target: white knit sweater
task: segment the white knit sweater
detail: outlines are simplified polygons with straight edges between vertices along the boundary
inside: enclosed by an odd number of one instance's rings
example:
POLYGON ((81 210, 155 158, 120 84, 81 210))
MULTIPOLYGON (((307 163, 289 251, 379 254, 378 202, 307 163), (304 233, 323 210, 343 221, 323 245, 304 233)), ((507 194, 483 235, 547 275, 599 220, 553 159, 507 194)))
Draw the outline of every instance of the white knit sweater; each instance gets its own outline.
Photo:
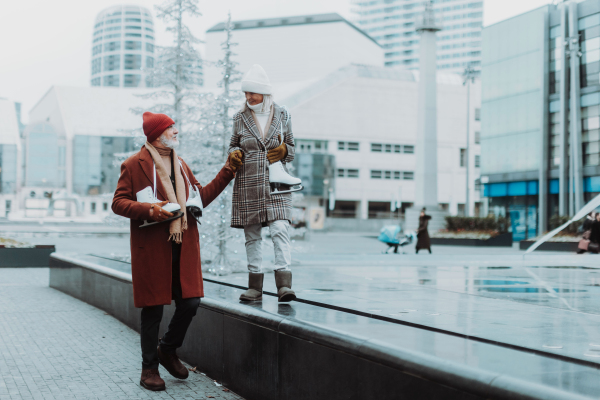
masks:
POLYGON ((261 112, 261 109, 263 104, 261 101, 261 103, 254 105, 250 105, 248 102, 247 105, 248 107, 253 110, 260 125, 262 129, 263 135, 263 136, 266 135, 266 129, 267 129, 266 125, 270 114, 270 110, 266 110, 265 112, 261 112))

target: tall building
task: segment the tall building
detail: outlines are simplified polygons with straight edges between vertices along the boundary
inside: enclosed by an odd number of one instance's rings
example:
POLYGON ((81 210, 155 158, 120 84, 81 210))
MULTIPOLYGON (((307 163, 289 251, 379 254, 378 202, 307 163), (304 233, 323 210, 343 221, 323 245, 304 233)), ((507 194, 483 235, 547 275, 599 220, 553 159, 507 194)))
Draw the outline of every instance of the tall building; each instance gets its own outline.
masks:
POLYGON ((559 215, 573 215, 588 200, 600 193, 600 1, 587 0, 582 2, 568 1, 555 5, 548 5, 487 27, 483 31, 482 88, 482 128, 481 132, 482 180, 485 184, 484 194, 491 213, 511 216, 515 241, 533 236, 547 229, 550 218, 559 215))
MULTIPOLYGON (((355 23, 383 46, 385 53, 385 66, 412 69, 419 69, 419 36, 416 30, 417 20, 424 11, 424 0, 352 0, 353 10, 356 16, 355 23)), ((438 69, 450 72, 461 73, 469 62, 476 69, 480 69, 481 59, 481 36, 483 16, 483 0, 435 0, 433 4, 437 22, 442 26, 442 30, 437 33, 437 61, 438 69)))
POLYGON ((100 12, 96 17, 92 42, 91 85, 96 86, 123 87, 148 87, 152 84, 147 79, 146 71, 154 67, 155 55, 155 35, 152 15, 147 8, 133 5, 120 5, 107 8, 100 12))
MULTIPOLYGON (((305 82, 321 78, 350 64, 383 65, 383 52, 381 46, 365 33, 336 13, 241 21, 234 21, 233 42, 238 43, 234 50, 234 60, 238 62, 240 71, 245 72, 255 63, 262 65, 269 77, 272 84, 288 84, 294 82, 305 82)), ((226 39, 225 23, 219 23, 206 31, 206 60, 215 62, 223 57, 221 45, 226 39)), ((220 70, 209 65, 205 69, 205 86, 212 89, 221 78, 220 70)))
POLYGON ((0 126, 0 218, 5 218, 16 206, 16 194, 19 188, 20 174, 20 161, 21 151, 20 128, 21 123, 19 113, 20 105, 6 99, 0 98, 0 126))

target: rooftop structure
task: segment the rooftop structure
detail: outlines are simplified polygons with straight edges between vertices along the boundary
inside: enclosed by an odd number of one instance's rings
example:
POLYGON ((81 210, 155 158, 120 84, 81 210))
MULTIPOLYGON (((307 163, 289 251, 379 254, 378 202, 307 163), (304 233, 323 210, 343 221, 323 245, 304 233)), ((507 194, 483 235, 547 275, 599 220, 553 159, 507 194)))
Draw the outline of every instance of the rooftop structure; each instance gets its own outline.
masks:
MULTIPOLYGON (((296 82, 318 79, 352 63, 383 66, 383 53, 380 45, 353 24, 337 14, 321 14, 256 20, 234 21, 233 42, 238 43, 234 50, 234 60, 238 62, 240 71, 245 72, 254 64, 258 63, 264 68, 273 84, 296 82)), ((219 23, 206 32, 206 60, 215 61, 222 58, 221 44, 226 38, 225 23, 219 23)), ((210 88, 215 87, 221 75, 216 68, 206 67, 205 72, 205 85, 210 88)))

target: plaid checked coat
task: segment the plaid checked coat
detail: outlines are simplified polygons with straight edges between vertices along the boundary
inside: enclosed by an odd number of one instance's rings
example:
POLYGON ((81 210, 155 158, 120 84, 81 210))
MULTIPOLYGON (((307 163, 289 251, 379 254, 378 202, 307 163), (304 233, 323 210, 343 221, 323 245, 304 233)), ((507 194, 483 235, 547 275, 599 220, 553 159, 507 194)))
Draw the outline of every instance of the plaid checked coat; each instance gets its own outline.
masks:
POLYGON ((236 113, 233 118, 233 132, 230 143, 229 153, 236 150, 241 150, 243 154, 243 165, 236 173, 232 199, 232 214, 231 227, 237 228, 260 223, 265 227, 267 222, 278 220, 287 220, 291 222, 292 201, 290 193, 279 195, 271 196, 269 182, 267 152, 279 146, 278 136, 281 134, 286 145, 288 154, 281 162, 285 164, 294 160, 295 150, 290 113, 273 102, 274 112, 273 119, 263 142, 254 118, 249 108, 245 107, 245 111, 236 113))

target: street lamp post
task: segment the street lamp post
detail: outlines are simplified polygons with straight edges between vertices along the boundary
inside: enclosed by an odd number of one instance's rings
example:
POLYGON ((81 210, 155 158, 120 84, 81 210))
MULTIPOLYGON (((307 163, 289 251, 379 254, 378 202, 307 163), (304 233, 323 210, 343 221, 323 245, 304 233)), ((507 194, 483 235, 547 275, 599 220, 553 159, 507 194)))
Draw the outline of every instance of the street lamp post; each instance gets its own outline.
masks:
POLYGON ((471 83, 474 83, 478 72, 472 68, 471 63, 468 63, 463 74, 463 85, 467 85, 467 114, 466 137, 465 161, 466 171, 466 190, 465 213, 466 217, 471 216, 470 201, 470 89, 471 83))

